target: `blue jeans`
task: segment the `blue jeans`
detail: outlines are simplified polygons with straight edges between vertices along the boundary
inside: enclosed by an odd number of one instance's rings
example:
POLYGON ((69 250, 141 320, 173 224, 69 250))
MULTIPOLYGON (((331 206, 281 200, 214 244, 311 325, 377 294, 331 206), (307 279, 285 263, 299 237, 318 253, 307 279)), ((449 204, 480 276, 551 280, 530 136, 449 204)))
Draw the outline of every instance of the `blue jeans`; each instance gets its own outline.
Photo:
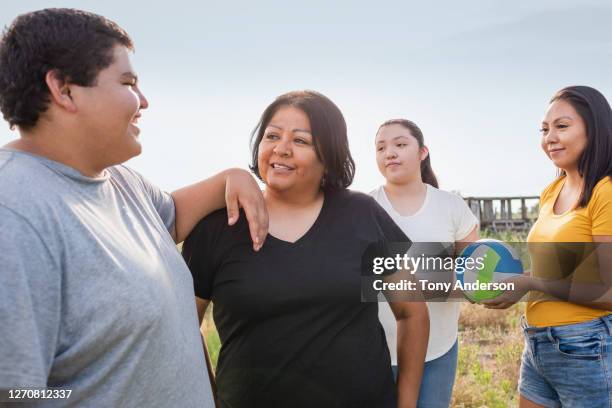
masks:
MULTIPOLYGON (((421 383, 417 405, 418 408, 448 408, 450 404, 457 366, 458 346, 457 340, 448 352, 436 359, 425 362, 423 376, 421 383)), ((397 382, 398 366, 392 366, 394 377, 397 382)))
POLYGON ((546 407, 570 407, 575 408, 612 407, 612 315, 577 324, 539 328, 527 326, 525 319, 521 319, 525 340, 525 347, 523 352, 520 372, 519 391, 524 398, 546 407))

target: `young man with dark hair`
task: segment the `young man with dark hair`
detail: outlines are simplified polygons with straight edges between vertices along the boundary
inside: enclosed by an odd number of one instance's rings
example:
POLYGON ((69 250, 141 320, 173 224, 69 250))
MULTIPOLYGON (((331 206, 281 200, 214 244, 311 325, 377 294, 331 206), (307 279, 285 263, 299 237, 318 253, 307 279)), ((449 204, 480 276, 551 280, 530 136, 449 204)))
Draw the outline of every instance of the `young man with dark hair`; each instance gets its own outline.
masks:
POLYGON ((19 16, 0 38, 0 109, 11 127, 17 127, 21 137, 0 149, 0 328, 0 392, 13 399, 17 388, 42 388, 71 390, 69 399, 36 399, 38 406, 80 406, 213 407, 213 401, 198 326, 191 276, 175 247, 202 217, 227 204, 230 224, 237 220, 239 204, 245 208, 256 251, 260 248, 267 233, 267 216, 259 186, 247 171, 232 169, 168 195, 122 164, 141 152, 136 121, 149 104, 141 92, 127 52, 134 48, 126 31, 100 15, 69 9, 47 9, 19 16))

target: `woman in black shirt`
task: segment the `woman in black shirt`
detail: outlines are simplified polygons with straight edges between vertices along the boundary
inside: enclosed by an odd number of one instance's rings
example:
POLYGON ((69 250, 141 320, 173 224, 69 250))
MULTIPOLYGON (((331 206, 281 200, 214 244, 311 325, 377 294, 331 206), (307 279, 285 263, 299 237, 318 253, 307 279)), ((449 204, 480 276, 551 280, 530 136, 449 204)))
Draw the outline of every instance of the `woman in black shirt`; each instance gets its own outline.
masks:
POLYGON ((184 243, 183 254, 192 272, 200 319, 209 300, 215 302, 214 318, 222 344, 217 369, 217 394, 221 407, 377 407, 415 406, 427 343, 429 322, 425 303, 396 302, 391 304, 398 321, 399 394, 397 400, 384 333, 378 319, 378 304, 361 302, 362 258, 371 244, 410 241, 370 196, 345 189, 353 180, 354 164, 349 151, 345 121, 339 109, 327 97, 312 91, 298 91, 280 96, 266 109, 254 134, 252 171, 266 184, 264 195, 270 218, 269 236, 259 252, 253 252, 245 216, 230 228, 225 213, 218 211, 203 219, 184 243))

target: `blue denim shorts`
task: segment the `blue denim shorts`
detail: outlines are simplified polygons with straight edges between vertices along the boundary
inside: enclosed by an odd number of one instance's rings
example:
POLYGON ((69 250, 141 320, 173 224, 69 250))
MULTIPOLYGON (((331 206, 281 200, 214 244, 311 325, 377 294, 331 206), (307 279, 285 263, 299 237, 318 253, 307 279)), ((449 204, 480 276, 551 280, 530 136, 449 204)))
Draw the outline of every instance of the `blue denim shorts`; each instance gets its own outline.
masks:
POLYGON ((520 372, 519 391, 524 398, 546 407, 607 407, 612 408, 612 315, 577 324, 539 328, 528 326, 524 317, 521 322, 525 339, 525 347, 523 352, 520 372))

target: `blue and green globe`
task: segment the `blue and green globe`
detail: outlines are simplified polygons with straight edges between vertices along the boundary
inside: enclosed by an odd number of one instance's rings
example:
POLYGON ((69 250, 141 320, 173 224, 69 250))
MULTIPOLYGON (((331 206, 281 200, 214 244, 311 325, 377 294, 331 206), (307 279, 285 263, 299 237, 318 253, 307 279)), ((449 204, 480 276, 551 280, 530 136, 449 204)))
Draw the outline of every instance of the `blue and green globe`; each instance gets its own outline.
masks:
POLYGON ((489 239, 483 239, 470 244, 461 253, 456 259, 455 272, 457 280, 461 283, 461 287, 466 297, 475 302, 491 299, 495 298, 508 288, 503 282, 511 277, 519 275, 524 272, 520 258, 514 249, 508 244, 501 241, 489 239))

